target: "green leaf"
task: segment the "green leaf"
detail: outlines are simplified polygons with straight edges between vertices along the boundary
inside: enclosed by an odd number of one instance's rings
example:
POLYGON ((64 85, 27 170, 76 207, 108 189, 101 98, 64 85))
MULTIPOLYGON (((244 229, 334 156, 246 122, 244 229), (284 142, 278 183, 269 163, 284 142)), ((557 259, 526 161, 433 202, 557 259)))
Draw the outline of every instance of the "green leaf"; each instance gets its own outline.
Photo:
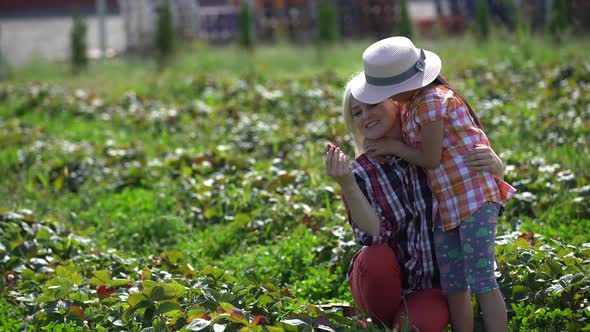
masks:
POLYGON ((528 298, 528 294, 529 290, 528 287, 526 287, 522 285, 515 285, 512 289, 512 296, 514 299, 519 301, 528 298))
POLYGON ((304 327, 308 325, 307 323, 299 319, 284 319, 286 320, 281 320, 280 322, 291 326, 302 327, 304 327))
POLYGON ((107 287, 111 287, 111 281, 110 272, 107 270, 101 270, 97 271, 93 272, 94 277, 90 279, 91 284, 97 286, 99 286, 103 285, 107 287))
POLYGON ((187 288, 174 280, 169 284, 163 284, 164 292, 165 290, 165 296, 169 298, 175 298, 183 296, 187 288))
POLYGON ((563 273, 563 269, 560 263, 555 260, 549 259, 547 260, 546 261, 547 266, 548 265, 553 276, 558 276, 562 274, 563 273))
POLYGON ((573 284, 575 284, 585 279, 585 275, 581 273, 578 273, 574 275, 570 281, 570 285, 573 284))
POLYGON ((41 227, 37 233, 36 235, 36 239, 39 241, 46 241, 50 239, 53 234, 51 230, 46 227, 41 227))
POLYGON ((178 250, 173 250, 169 251, 164 254, 169 260, 172 264, 177 264, 181 261, 183 261, 183 254, 178 250))
POLYGON ((140 292, 136 292, 129 295, 127 300, 131 307, 137 308, 141 307, 143 307, 139 305, 143 302, 147 303, 148 297, 144 294, 140 292))
POLYGON ((200 331, 206 329, 211 323, 211 321, 203 319, 196 319, 192 321, 191 322, 191 323, 184 327, 188 331, 200 331))
POLYGON ((560 294, 561 293, 565 290, 563 286, 561 284, 557 283, 547 288, 546 293, 551 296, 560 294))
POLYGON ((519 258, 521 260, 526 264, 529 264, 532 260, 533 262, 534 256, 529 252, 525 252, 527 251, 520 253, 519 258))
MULTIPOLYGON (((158 308, 158 310, 157 312, 161 314, 167 314, 172 312, 173 311, 178 311, 182 308, 177 303, 173 302, 161 302, 158 308)), ((172 316, 168 315, 166 315, 170 317, 172 316)))
POLYGON ((111 286, 113 287, 117 287, 126 285, 130 283, 130 280, 126 279, 113 279, 111 282, 111 286))
POLYGON ((159 301, 166 299, 167 299, 166 296, 164 289, 162 286, 154 286, 149 292, 149 300, 150 302, 159 301))

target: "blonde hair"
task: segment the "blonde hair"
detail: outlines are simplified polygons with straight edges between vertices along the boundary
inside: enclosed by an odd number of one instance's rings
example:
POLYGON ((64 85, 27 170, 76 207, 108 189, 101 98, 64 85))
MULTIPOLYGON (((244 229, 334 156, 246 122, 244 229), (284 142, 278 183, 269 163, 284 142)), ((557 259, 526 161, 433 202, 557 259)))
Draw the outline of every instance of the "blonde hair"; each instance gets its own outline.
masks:
MULTIPOLYGON (((348 131, 352 135, 355 152, 355 158, 365 153, 363 145, 364 137, 357 131, 352 119, 351 98, 352 97, 351 90, 352 81, 359 75, 363 75, 363 71, 352 77, 347 83, 344 91, 342 105, 342 115, 348 131)), ((466 106, 473 120, 478 127, 483 130, 480 120, 474 112, 469 104, 462 95, 458 93, 456 89, 442 76, 438 75, 436 79, 432 82, 435 84, 443 85, 452 91, 455 95, 459 97, 466 106)))
MULTIPOLYGON (((346 84, 343 96, 342 105, 342 114, 344 121, 349 133, 352 135, 353 139, 355 154, 355 158, 361 155, 365 152, 363 146, 363 137, 356 129, 353 122, 351 104, 351 96, 352 98, 351 89, 351 83, 356 75, 346 84)), ((356 74, 361 76, 362 73, 356 74)))

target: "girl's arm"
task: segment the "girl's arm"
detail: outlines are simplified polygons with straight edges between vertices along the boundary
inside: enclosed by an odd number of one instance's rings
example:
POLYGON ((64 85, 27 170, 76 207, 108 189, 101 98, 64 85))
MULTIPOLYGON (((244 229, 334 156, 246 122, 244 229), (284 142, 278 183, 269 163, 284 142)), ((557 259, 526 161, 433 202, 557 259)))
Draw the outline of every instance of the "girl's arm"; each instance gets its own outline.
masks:
POLYGON ((416 148, 406 145, 402 141, 389 139, 367 140, 365 143, 365 149, 373 158, 375 152, 381 155, 395 155, 413 164, 429 169, 433 169, 439 167, 442 154, 442 145, 444 125, 444 120, 439 120, 426 123, 422 126, 422 142, 420 148, 416 148))
POLYGON ((342 193, 345 197, 350 211, 351 217, 354 222, 360 229, 368 234, 377 236, 380 235, 380 220, 375 210, 370 204, 359 187, 354 176, 348 166, 348 161, 346 156, 339 148, 329 145, 326 157, 326 167, 327 175, 334 179, 342 187, 342 193))

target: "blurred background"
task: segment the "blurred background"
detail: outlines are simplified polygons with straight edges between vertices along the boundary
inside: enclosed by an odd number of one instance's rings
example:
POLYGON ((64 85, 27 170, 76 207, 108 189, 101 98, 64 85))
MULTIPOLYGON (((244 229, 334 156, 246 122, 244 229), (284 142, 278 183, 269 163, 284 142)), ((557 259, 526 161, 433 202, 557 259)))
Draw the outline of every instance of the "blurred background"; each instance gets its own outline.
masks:
POLYGON ((71 54, 70 39, 73 23, 72 14, 77 11, 85 21, 86 52, 89 58, 110 57, 126 54, 148 54, 154 50, 159 17, 165 8, 171 11, 174 37, 186 45, 194 41, 200 41, 210 45, 220 45, 240 42, 240 19, 244 7, 248 6, 251 12, 252 37, 257 43, 270 44, 284 42, 300 45, 310 43, 322 37, 322 16, 334 25, 335 39, 344 40, 384 38, 406 30, 395 29, 405 15, 409 15, 413 31, 416 35, 427 38, 464 35, 473 24, 476 14, 477 2, 484 2, 494 25, 515 31, 519 24, 536 33, 546 33, 559 3, 563 2, 567 22, 571 33, 587 33, 590 29, 590 1, 580 0, 561 1, 557 0, 412 0, 406 1, 390 0, 187 0, 1 0, 0 5, 0 50, 4 65, 18 66, 42 59, 55 60, 67 60, 71 54))

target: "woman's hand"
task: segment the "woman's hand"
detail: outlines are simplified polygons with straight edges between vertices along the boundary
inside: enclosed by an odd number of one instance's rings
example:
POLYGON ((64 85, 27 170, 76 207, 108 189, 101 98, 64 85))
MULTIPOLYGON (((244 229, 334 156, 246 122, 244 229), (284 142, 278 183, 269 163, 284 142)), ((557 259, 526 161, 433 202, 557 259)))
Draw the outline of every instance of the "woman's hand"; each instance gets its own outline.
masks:
POLYGON ((348 158, 346 156, 339 148, 329 143, 327 147, 328 150, 326 156, 326 171, 327 175, 334 179, 341 187, 344 187, 352 184, 356 184, 356 180, 352 172, 349 168, 348 158))
POLYGON ((404 144, 400 141, 389 137, 383 137, 378 139, 365 139, 363 145, 365 152, 372 158, 380 162, 386 161, 386 158, 394 155, 395 147, 396 144, 404 144))
POLYGON ((467 156, 465 164, 473 170, 477 171, 486 172, 490 172, 496 176, 497 178, 502 179, 503 177, 504 166, 502 161, 497 155, 490 147, 483 145, 477 145, 474 150, 470 151, 467 156))

